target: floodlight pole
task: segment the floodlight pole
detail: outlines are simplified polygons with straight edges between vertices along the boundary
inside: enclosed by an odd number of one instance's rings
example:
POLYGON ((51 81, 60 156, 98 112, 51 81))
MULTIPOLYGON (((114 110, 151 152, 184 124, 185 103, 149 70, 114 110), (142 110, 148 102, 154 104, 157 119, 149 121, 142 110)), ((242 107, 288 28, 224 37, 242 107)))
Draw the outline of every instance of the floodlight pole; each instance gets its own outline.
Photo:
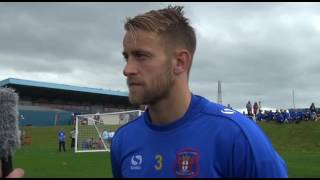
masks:
POLYGON ((293 107, 295 110, 295 100, 294 89, 292 89, 292 93, 293 101, 293 107))
POLYGON ((222 81, 218 80, 218 95, 217 100, 218 104, 221 104, 222 106, 222 95, 221 82, 222 81))

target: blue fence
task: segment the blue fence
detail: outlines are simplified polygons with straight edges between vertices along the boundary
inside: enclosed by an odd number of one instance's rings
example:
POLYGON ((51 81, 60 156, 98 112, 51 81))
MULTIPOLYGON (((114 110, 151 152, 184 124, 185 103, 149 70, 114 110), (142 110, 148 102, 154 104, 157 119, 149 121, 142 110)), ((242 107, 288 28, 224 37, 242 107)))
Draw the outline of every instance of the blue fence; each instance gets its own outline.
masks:
POLYGON ((73 112, 54 110, 33 110, 19 109, 19 125, 22 126, 48 126, 65 125, 69 125, 73 123, 73 112))

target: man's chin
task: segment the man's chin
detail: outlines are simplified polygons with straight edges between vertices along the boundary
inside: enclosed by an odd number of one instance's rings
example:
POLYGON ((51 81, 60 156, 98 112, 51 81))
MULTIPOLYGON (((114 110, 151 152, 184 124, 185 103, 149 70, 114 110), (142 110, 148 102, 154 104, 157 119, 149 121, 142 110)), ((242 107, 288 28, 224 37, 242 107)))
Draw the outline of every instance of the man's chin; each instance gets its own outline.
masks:
POLYGON ((144 101, 141 100, 143 99, 140 99, 129 97, 129 100, 132 105, 144 105, 144 101))

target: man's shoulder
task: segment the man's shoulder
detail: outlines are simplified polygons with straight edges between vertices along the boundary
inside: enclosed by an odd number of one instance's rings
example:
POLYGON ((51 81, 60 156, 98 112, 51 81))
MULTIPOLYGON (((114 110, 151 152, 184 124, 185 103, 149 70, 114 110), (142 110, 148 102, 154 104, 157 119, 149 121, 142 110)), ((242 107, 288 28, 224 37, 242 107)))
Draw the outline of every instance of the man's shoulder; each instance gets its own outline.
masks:
POLYGON ((120 135, 126 133, 124 134, 128 134, 128 132, 135 131, 137 130, 137 127, 141 126, 141 124, 143 121, 143 114, 125 124, 120 127, 116 130, 114 138, 115 137, 116 137, 120 135))
POLYGON ((232 120, 237 120, 241 119, 248 120, 248 118, 241 113, 233 109, 231 109, 227 107, 220 104, 215 103, 208 100, 207 99, 207 103, 206 103, 204 108, 201 111, 201 113, 205 114, 212 117, 213 118, 220 118, 232 120))
POLYGON ((228 127, 229 129, 233 129, 237 131, 239 130, 245 133, 249 133, 257 131, 259 131, 256 124, 250 119, 246 116, 236 110, 230 109, 220 104, 215 103, 210 101, 208 101, 205 105, 205 106, 201 111, 202 117, 204 117, 203 119, 211 121, 213 125, 214 126, 218 125, 228 127))
MULTIPOLYGON (((243 134, 250 144, 260 144, 262 147, 261 143, 269 142, 269 141, 266 137, 262 129, 254 122, 246 116, 239 112, 235 110, 230 109, 222 105, 211 102, 207 103, 206 107, 203 109, 202 113, 206 114, 212 117, 212 118, 208 117, 214 121, 219 121, 220 125, 225 127, 229 129, 224 132, 233 133, 231 132, 238 133, 236 132, 243 134)), ((215 125, 218 123, 214 123, 215 125)))

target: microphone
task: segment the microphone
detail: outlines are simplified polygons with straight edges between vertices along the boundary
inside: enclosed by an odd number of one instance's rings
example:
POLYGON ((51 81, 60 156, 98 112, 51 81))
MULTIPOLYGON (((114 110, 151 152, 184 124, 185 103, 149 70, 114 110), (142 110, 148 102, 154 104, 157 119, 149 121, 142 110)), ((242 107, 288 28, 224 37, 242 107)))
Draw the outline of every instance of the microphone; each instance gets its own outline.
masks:
POLYGON ((2 176, 5 177, 13 171, 12 164, 12 156, 15 151, 20 145, 19 129, 18 122, 18 102, 19 96, 15 93, 13 89, 7 88, 0 88, 0 156, 1 160, 2 176))

